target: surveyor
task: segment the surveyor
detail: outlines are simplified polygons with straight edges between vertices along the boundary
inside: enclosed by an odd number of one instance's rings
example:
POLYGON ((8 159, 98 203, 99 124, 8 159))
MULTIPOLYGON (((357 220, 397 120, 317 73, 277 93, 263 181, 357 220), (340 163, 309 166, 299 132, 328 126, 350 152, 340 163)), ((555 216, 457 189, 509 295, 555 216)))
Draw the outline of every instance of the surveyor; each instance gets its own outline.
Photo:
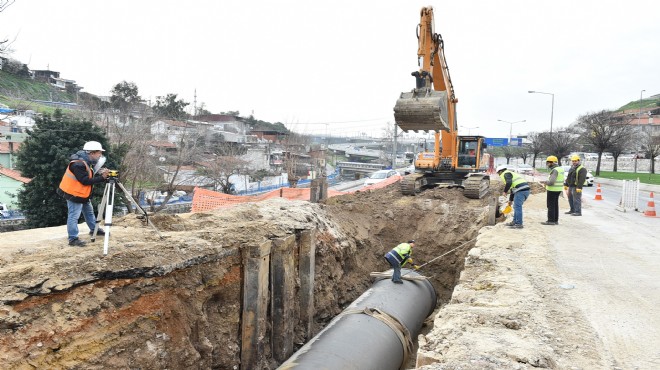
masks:
POLYGON ((504 164, 497 167, 496 171, 505 184, 503 192, 505 196, 509 193, 509 199, 508 204, 511 205, 513 203, 514 214, 513 219, 507 226, 518 229, 523 229, 523 204, 530 195, 530 186, 522 175, 508 170, 508 165, 504 164))
POLYGON ((577 154, 571 157, 572 166, 569 171, 564 183, 564 189, 567 193, 570 210, 565 214, 569 214, 572 216, 581 216, 581 198, 583 186, 586 183, 587 169, 582 166, 580 158, 577 154))
MULTIPOLYGON (((108 176, 108 170, 104 168, 99 170, 96 176, 94 173, 93 167, 103 155, 104 150, 99 142, 95 141, 89 141, 84 144, 83 149, 74 154, 70 157, 70 161, 60 183, 57 193, 67 201, 68 213, 67 222, 68 244, 71 246, 76 246, 81 247, 85 246, 85 242, 79 239, 78 221, 82 212, 82 214, 92 234, 96 226, 96 221, 92 204, 90 200, 94 183, 95 184, 104 182, 108 176)), ((104 230, 98 229, 96 235, 105 235, 104 230)))
MULTIPOLYGON (((393 269, 392 281, 396 284, 402 284, 401 275, 401 269, 407 262, 413 263, 411 256, 413 247, 415 246, 415 240, 410 240, 406 243, 402 243, 398 245, 386 254, 384 257, 389 263, 393 269)), ((417 269, 419 268, 417 265, 413 264, 413 268, 417 269)))
POLYGON ((564 169, 558 165, 558 158, 553 155, 547 157, 546 162, 546 166, 550 171, 548 179, 545 183, 546 189, 547 219, 545 222, 542 222, 543 225, 558 225, 559 205, 559 197, 563 191, 564 177, 564 169))

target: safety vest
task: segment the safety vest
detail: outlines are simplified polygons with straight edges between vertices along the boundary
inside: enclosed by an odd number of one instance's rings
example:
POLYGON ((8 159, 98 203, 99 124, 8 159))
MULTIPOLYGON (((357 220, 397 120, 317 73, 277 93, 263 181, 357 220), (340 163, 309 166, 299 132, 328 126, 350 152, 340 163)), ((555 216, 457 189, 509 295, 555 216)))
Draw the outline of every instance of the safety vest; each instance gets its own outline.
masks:
MULTIPOLYGON (((575 170, 575 178, 574 183, 576 187, 578 184, 579 171, 584 167, 580 164, 575 170)), ((586 177, 585 175, 585 181, 583 185, 583 186, 587 184, 586 177)))
POLYGON ((81 198, 89 198, 91 194, 92 189, 92 185, 85 185, 78 181, 73 173, 70 169, 71 164, 75 162, 82 162, 85 166, 90 178, 92 178, 93 174, 91 169, 85 160, 74 160, 69 163, 60 183, 59 188, 64 192, 70 195, 81 198))
POLYGON ((406 264, 412 253, 412 248, 410 244, 406 243, 401 243, 394 248, 388 253, 391 255, 395 257, 399 262, 402 266, 406 264))
POLYGON ((516 186, 527 182, 524 177, 517 173, 509 170, 504 170, 500 175, 502 181, 506 183, 506 180, 504 176, 507 172, 512 174, 512 184, 510 190, 513 194, 516 191, 512 189, 516 188, 516 186))
POLYGON ((549 191, 559 192, 563 190, 564 176, 565 171, 564 170, 561 166, 556 166, 551 170, 555 170, 557 173, 557 177, 554 183, 554 185, 546 185, 546 190, 549 191))

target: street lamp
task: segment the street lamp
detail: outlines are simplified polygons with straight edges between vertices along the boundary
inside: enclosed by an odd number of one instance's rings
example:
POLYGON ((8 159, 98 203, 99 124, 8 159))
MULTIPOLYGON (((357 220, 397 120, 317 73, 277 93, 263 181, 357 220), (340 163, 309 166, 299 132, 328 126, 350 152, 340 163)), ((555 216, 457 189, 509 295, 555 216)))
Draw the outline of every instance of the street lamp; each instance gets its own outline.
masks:
MULTIPOLYGON (((642 95, 645 90, 641 90, 640 93, 639 109, 638 120, 638 127, 642 127, 641 124, 642 124, 641 120, 642 110, 642 95)), ((637 163, 639 148, 639 142, 637 142, 636 149, 634 165, 634 173, 637 173, 637 163)))
POLYGON ((526 120, 511 122, 503 120, 498 119, 497 121, 506 123, 510 124, 510 130, 509 141, 509 145, 511 145, 512 137, 512 125, 516 123, 519 123, 526 122, 526 120))
POLYGON ((477 129, 480 127, 478 126, 476 127, 463 127, 463 128, 468 130, 468 135, 470 135, 470 130, 473 129, 477 129))
POLYGON ((534 93, 550 95, 552 96, 551 115, 550 130, 550 134, 552 134, 553 128, 553 121, 554 103, 554 94, 552 93, 543 92, 535 91, 528 91, 528 93, 534 93))

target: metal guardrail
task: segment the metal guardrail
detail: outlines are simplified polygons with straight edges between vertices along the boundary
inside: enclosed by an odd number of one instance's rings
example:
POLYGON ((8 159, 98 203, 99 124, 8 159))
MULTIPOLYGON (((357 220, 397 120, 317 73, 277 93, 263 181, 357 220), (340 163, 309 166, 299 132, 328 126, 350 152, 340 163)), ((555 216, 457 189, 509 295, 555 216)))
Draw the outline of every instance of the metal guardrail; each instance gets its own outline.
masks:
POLYGON ((372 163, 352 162, 338 162, 336 167, 343 169, 349 169, 372 170, 381 170, 387 167, 383 164, 372 163))

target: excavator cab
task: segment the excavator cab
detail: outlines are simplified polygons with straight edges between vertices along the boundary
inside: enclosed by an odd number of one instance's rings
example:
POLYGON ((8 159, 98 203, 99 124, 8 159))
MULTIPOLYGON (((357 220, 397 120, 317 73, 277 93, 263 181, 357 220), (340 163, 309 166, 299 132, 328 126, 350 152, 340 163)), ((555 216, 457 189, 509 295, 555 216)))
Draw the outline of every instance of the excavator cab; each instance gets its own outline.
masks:
POLYGON ((456 170, 461 171, 474 172, 481 168, 481 164, 483 156, 483 151, 486 145, 483 140, 483 137, 479 136, 459 136, 458 140, 457 161, 456 170))

